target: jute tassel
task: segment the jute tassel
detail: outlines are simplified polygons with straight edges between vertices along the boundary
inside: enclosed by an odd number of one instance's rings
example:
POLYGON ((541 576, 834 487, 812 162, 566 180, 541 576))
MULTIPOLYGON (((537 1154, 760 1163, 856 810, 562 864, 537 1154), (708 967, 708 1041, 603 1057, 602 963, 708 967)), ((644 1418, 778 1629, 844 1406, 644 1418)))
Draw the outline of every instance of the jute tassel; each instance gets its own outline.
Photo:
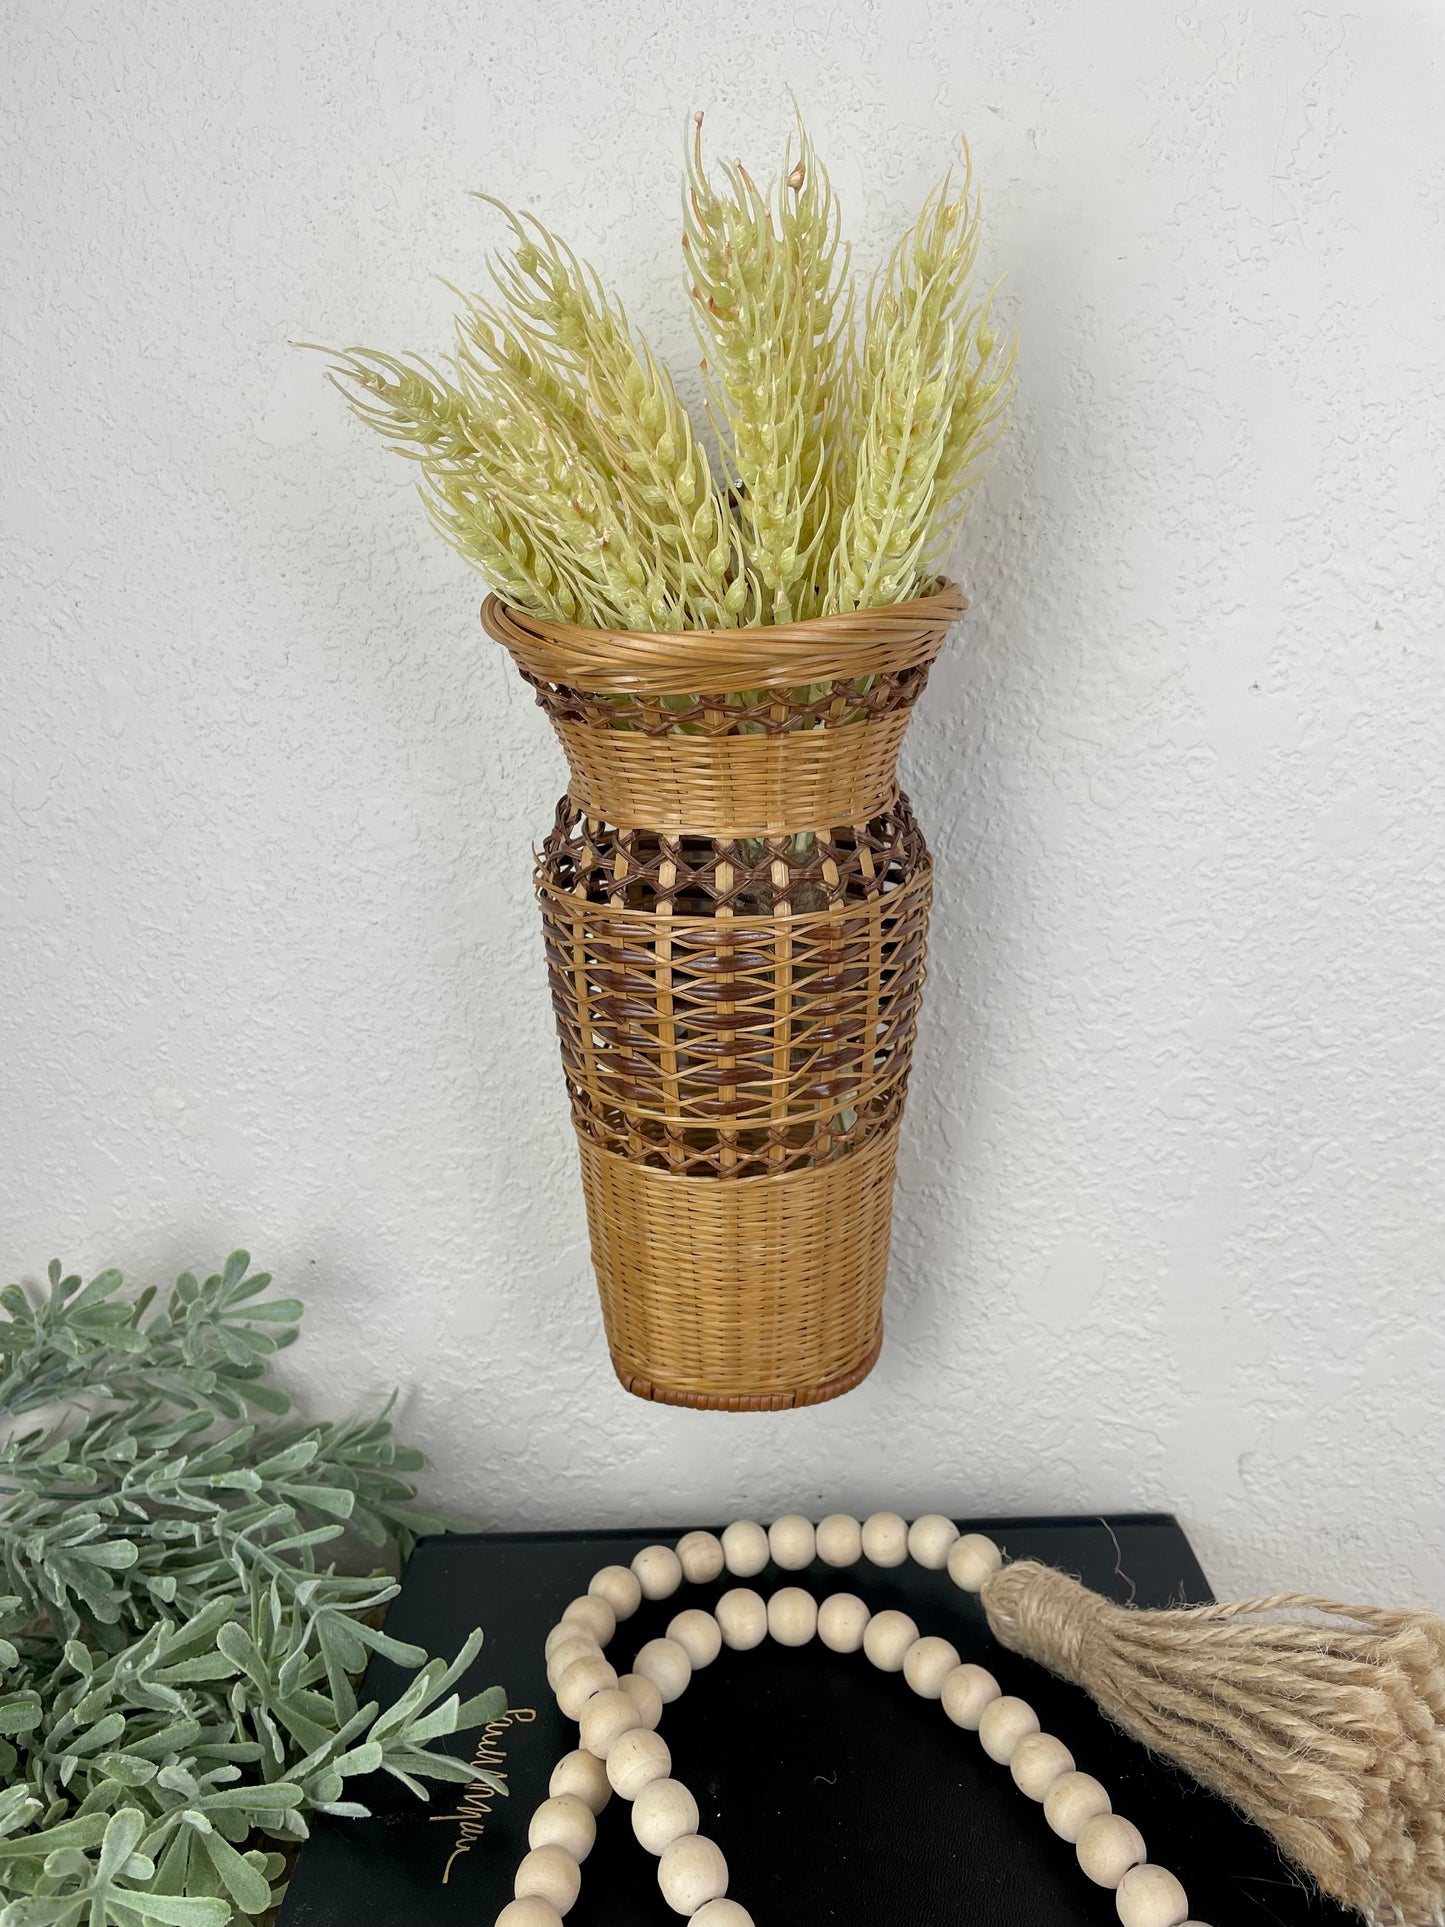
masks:
POLYGON ((1379 1927, 1441 1927, 1445 1922, 1445 1622, 1431 1614, 1342 1605, 1303 1594, 1285 1593, 1243 1603, 1161 1611, 1121 1607, 1041 1564, 1025 1561, 1002 1567, 981 1593, 991 1628, 1001 1643, 1081 1685, 1107 1715, 1147 1747, 1172 1759, 1267 1830, 1323 1890, 1379 1927))

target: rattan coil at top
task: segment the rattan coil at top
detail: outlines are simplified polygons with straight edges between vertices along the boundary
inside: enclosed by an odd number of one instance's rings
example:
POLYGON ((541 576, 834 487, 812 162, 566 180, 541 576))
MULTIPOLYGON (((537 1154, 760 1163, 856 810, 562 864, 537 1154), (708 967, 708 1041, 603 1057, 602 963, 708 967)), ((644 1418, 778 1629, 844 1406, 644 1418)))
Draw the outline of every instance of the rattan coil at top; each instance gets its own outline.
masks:
POLYGON ((932 865, 905 799, 889 817, 815 838, 776 839, 751 845, 665 838, 598 825, 564 798, 553 833, 539 854, 537 881, 552 996, 575 1124, 585 1139, 630 1160, 679 1173, 734 1179, 824 1163, 855 1151, 896 1124, 902 1105, 923 988, 932 865))
POLYGON ((881 1346, 897 1139, 896 1125, 846 1159, 819 1167, 724 1184, 647 1168, 578 1138, 591 1245, 614 1369, 627 1391, 662 1403, 740 1411, 781 1410, 838 1397, 867 1375, 881 1346))
POLYGON ((764 688, 781 689, 891 675, 932 661, 968 604, 956 585, 941 581, 929 595, 890 606, 818 617, 803 622, 735 629, 644 633, 587 628, 520 611, 489 595, 481 608, 486 633, 509 649, 520 669, 536 682, 597 694, 668 697, 715 690, 729 695, 764 688))

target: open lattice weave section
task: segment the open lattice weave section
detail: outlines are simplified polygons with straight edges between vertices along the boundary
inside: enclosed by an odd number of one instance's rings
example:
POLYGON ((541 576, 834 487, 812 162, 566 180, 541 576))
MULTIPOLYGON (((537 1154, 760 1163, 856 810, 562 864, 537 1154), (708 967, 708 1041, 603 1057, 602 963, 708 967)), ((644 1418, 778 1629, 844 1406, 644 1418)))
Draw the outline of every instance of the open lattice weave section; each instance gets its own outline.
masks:
POLYGON ((537 868, 548 965, 574 1119, 586 1140, 633 1161, 688 1175, 739 1178, 829 1162, 895 1125, 901 1109, 923 983, 932 866, 908 806, 902 799, 890 815, 824 835, 735 842, 672 838, 603 826, 563 803, 537 868))
POLYGON ((752 691, 662 695, 629 693, 605 695, 546 681, 524 669, 522 674, 553 723, 580 723, 592 729, 637 732, 649 737, 688 734, 708 736, 789 734, 802 730, 853 725, 870 718, 911 710, 927 681, 931 663, 865 677, 834 678, 793 689, 764 688, 752 691))

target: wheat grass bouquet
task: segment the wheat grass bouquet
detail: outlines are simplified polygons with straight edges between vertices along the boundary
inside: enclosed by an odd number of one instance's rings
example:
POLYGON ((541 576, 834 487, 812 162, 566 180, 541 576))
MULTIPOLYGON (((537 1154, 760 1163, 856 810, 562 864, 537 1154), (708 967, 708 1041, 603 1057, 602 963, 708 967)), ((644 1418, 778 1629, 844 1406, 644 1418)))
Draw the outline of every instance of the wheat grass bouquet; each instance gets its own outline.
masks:
POLYGON ((510 229, 510 245, 488 262, 492 292, 459 296, 455 353, 442 364, 357 347, 336 355, 332 374, 358 415, 420 466, 422 495, 433 524, 509 605, 535 615, 608 630, 667 631, 753 627, 901 603, 925 591, 947 551, 1005 420, 1013 385, 1014 345, 999 338, 990 318, 992 291, 975 291, 980 209, 966 150, 962 179, 942 179, 858 303, 837 199, 801 121, 777 178, 760 188, 739 160, 710 175, 704 164, 699 113, 687 159, 682 240, 693 321, 702 347, 710 437, 697 433, 667 371, 592 269, 535 217, 495 203, 510 229))

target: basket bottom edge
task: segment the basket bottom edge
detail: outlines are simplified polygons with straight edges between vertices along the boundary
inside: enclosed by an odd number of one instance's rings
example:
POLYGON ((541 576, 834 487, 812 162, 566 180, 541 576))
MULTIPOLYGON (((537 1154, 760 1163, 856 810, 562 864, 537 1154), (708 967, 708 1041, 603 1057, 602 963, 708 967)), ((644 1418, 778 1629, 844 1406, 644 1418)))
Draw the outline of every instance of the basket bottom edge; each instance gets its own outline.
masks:
POLYGON ((819 1383, 759 1394, 738 1393, 663 1385, 626 1365, 612 1353, 611 1362, 620 1385, 631 1395, 647 1401, 692 1409, 738 1412, 769 1412, 803 1408, 834 1400, 854 1389, 870 1374, 879 1359, 884 1339, 881 1327, 865 1358, 851 1368, 819 1383))

